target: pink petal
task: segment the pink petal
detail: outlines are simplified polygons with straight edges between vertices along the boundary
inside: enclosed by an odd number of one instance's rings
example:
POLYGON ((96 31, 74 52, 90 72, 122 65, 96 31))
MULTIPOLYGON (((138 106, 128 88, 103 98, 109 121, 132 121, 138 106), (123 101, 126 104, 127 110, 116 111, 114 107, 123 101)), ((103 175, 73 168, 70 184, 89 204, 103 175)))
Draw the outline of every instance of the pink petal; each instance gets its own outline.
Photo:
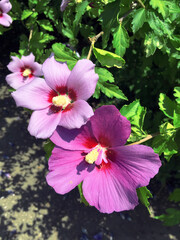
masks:
POLYGON ((101 145, 107 147, 116 146, 120 146, 125 144, 131 132, 131 127, 130 123, 125 117, 121 115, 119 111, 115 106, 111 105, 106 105, 108 106, 103 106, 97 109, 96 110, 93 117, 90 120, 92 127, 93 134, 101 145))
POLYGON ((66 86, 67 80, 71 72, 68 68, 66 63, 62 63, 55 60, 54 57, 55 56, 51 56, 43 63, 42 70, 44 74, 45 79, 47 83, 51 88, 55 90, 59 87, 64 86, 66 86))
POLYGON ((11 10, 12 6, 10 2, 7 0, 1 0, 0 3, 0 9, 1 9, 3 13, 7 13, 11 10))
POLYGON ((64 194, 70 191, 83 181, 83 180, 89 173, 95 167, 93 166, 88 164, 83 160, 84 156, 82 156, 82 152, 80 151, 71 151, 60 148, 55 147, 53 150, 52 155, 49 160, 49 169, 50 171, 46 177, 47 183, 54 188, 54 189, 57 193, 64 194))
POLYGON ((12 19, 8 14, 4 13, 3 14, 1 18, 0 16, 0 24, 6 27, 9 27, 11 25, 12 21, 12 19))
POLYGON ((30 55, 26 56, 22 56, 21 59, 24 64, 25 67, 30 67, 30 69, 33 65, 35 61, 35 56, 31 53, 30 55))
POLYGON ((133 209, 138 204, 138 200, 136 190, 133 185, 129 185, 129 180, 121 176, 121 173, 115 164, 111 163, 108 169, 103 170, 96 168, 84 179, 83 184, 83 193, 86 199, 91 206, 95 206, 100 212, 105 213, 111 213, 114 211, 118 211, 116 212, 133 209))
POLYGON ((110 149, 114 152, 113 161, 119 166, 121 174, 122 174, 128 179, 132 179, 136 188, 137 188, 148 185, 151 178, 153 178, 158 172, 161 165, 161 162, 159 158, 158 154, 154 153, 153 149, 147 146, 141 145, 131 145, 127 146, 122 146, 110 149))
POLYGON ((73 89, 73 91, 75 91, 77 98, 77 99, 81 99, 86 100, 93 95, 94 92, 96 87, 97 82, 99 77, 98 76, 95 72, 95 66, 90 60, 84 59, 78 61, 72 71, 68 79, 67 85, 68 87, 68 89, 73 89))
POLYGON ((52 135, 56 128, 60 120, 61 116, 61 112, 57 113, 54 113, 48 108, 37 111, 34 111, 31 116, 28 128, 28 130, 32 136, 36 136, 34 137, 39 138, 45 139, 48 138, 52 135))
POLYGON ((42 65, 36 62, 34 62, 33 65, 33 71, 34 69, 33 75, 38 76, 42 76, 43 74, 42 69, 42 65))
POLYGON ((17 72, 10 74, 6 76, 6 80, 7 82, 12 88, 17 89, 22 86, 25 85, 25 81, 23 81, 23 77, 21 73, 20 72, 17 72))
POLYGON ((74 150, 88 150, 94 147, 98 144, 92 133, 91 129, 90 122, 87 122, 86 125, 83 126, 79 129, 72 129, 70 130, 63 127, 58 126, 56 130, 51 137, 51 141, 58 146, 59 146, 65 149, 74 150))
POLYGON ((46 108, 52 103, 48 102, 48 97, 51 90, 44 80, 44 79, 39 78, 35 78, 33 81, 19 88, 18 89, 18 90, 12 93, 12 96, 16 102, 16 105, 19 106, 27 108, 33 110, 37 110, 41 109, 46 108))
POLYGON ((68 129, 80 128, 83 125, 87 122, 89 118, 93 115, 93 111, 89 104, 86 101, 82 100, 78 100, 72 104, 72 108, 68 111, 62 111, 62 117, 60 122, 59 125, 64 127, 68 129))
POLYGON ((20 72, 21 70, 24 66, 24 64, 21 59, 17 58, 19 57, 12 56, 12 58, 11 56, 12 60, 7 66, 8 69, 12 72, 20 72))
POLYGON ((67 6, 69 4, 70 0, 62 0, 60 8, 61 11, 63 12, 67 6))

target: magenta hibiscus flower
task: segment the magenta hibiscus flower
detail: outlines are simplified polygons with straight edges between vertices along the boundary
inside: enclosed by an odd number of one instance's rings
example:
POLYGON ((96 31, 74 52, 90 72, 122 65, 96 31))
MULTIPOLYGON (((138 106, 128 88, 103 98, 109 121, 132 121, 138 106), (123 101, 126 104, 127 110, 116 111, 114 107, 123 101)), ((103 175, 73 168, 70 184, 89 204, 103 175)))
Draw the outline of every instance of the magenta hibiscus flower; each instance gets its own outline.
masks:
POLYGON ((35 58, 33 54, 31 53, 30 55, 26 56, 22 56, 22 58, 20 60, 19 58, 14 56, 12 58, 11 56, 12 60, 7 66, 8 68, 13 73, 6 76, 6 80, 7 82, 12 88, 17 89, 22 86, 25 85, 30 82, 35 78, 43 75, 42 70, 42 65, 36 62, 35 63, 35 58))
POLYGON ((71 0, 62 0, 60 7, 60 10, 62 11, 66 10, 65 9, 68 5, 70 1, 71 0))
POLYGON ((93 115, 93 111, 89 104, 85 101, 94 93, 98 79, 98 75, 94 72, 95 65, 89 60, 84 59, 78 61, 72 71, 69 70, 66 63, 61 63, 56 61, 53 55, 44 62, 42 69, 45 79, 37 78, 30 83, 20 88, 16 91, 12 93, 12 95, 16 102, 17 106, 20 106, 35 110, 32 114, 29 124, 28 129, 31 135, 35 136, 38 138, 46 138, 50 137, 58 125, 62 126, 69 129, 79 128, 93 115))
POLYGON ((0 25, 2 25, 6 27, 9 27, 12 22, 12 18, 7 14, 11 9, 12 7, 11 3, 7 0, 1 0, 0 3, 0 25))
POLYGON ((64 194, 71 190, 83 181, 82 187, 84 196, 91 206, 95 206, 100 212, 106 213, 110 213, 114 211, 121 211, 133 209, 138 203, 138 198, 136 192, 136 188, 148 185, 151 178, 157 174, 161 163, 157 154, 155 154, 152 148, 142 145, 130 145, 124 146, 130 134, 131 130, 130 122, 124 117, 123 117, 115 106, 103 106, 96 110, 94 114, 86 124, 79 129, 70 130, 60 127, 55 131, 51 138, 52 142, 56 144, 49 161, 49 172, 46 178, 49 185, 53 187, 57 193, 64 194))

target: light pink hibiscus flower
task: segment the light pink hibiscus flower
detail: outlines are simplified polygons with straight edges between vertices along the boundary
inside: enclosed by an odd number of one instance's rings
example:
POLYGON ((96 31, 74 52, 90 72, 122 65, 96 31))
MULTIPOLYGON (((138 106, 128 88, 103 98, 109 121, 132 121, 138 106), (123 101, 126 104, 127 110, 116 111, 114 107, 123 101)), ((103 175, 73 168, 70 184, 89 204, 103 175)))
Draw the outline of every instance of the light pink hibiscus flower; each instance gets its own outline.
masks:
POLYGON ((50 139, 56 145, 49 160, 49 172, 46 178, 49 185, 53 187, 56 192, 60 194, 64 194, 70 191, 83 181, 82 187, 84 196, 90 205, 96 207, 100 212, 107 213, 111 213, 114 211, 121 211, 133 209, 138 203, 138 198, 136 192, 137 188, 148 185, 151 178, 157 174, 161 163, 158 155, 154 153, 152 148, 142 145, 130 145, 124 146, 130 134, 131 130, 130 122, 124 117, 123 117, 115 106, 103 106, 96 110, 94 114, 86 124, 79 129, 69 130, 59 126, 50 139))
POLYGON ((26 56, 22 56, 22 58, 20 60, 18 57, 12 56, 12 60, 7 66, 8 69, 13 73, 6 76, 6 80, 7 82, 12 88, 17 89, 20 87, 25 85, 30 82, 35 78, 43 75, 42 70, 42 65, 36 62, 35 63, 35 58, 33 54, 31 53, 30 55, 26 56))
POLYGON ((9 27, 12 22, 12 18, 7 14, 11 9, 12 7, 11 3, 7 0, 1 0, 0 3, 0 25, 2 25, 6 27, 9 27))
POLYGON ((89 60, 84 59, 78 61, 72 71, 69 70, 66 63, 61 63, 56 61, 53 55, 43 63, 42 69, 45 79, 37 78, 30 83, 20 88, 16 91, 12 93, 12 95, 16 102, 17 106, 20 106, 34 110, 30 119, 28 129, 31 135, 35 136, 38 138, 46 138, 50 137, 58 125, 68 128, 68 129, 79 128, 93 115, 93 111, 89 104, 85 101, 94 93, 98 79, 98 75, 94 72, 95 65, 89 60))
POLYGON ((60 10, 63 12, 68 5, 70 1, 71 0, 62 0, 60 7, 60 10))

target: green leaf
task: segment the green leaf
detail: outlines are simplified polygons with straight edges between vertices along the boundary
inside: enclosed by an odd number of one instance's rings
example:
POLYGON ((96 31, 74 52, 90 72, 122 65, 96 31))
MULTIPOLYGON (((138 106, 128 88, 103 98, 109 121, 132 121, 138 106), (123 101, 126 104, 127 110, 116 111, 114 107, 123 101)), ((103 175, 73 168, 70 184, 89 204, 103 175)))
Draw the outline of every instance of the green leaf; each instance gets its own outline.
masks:
POLYGON ((168 12, 168 10, 166 6, 165 1, 161 0, 150 0, 150 4, 154 9, 158 8, 158 12, 165 18, 168 12))
POLYGON ((105 82, 108 81, 112 83, 114 82, 114 78, 111 72, 110 73, 107 69, 103 68, 96 67, 95 70, 95 72, 99 75, 99 79, 101 82, 105 82))
POLYGON ((121 67, 125 64, 125 60, 121 57, 111 52, 97 48, 94 47, 93 50, 94 54, 97 59, 101 64, 103 66, 105 66, 109 68, 112 67, 123 68, 121 67))
POLYGON ((53 27, 49 20, 43 19, 44 20, 39 20, 38 23, 39 24, 41 28, 45 29, 46 31, 50 31, 50 32, 54 31, 53 27))
POLYGON ((133 14, 132 29, 134 33, 138 31, 143 25, 146 20, 146 10, 143 8, 139 8, 141 9, 136 10, 134 14, 133 14))
POLYGON ((44 144, 43 148, 44 146, 44 150, 46 154, 45 156, 47 160, 49 159, 52 153, 53 147, 54 149, 55 144, 49 140, 44 144))
POLYGON ((168 226, 172 226, 180 223, 180 210, 173 208, 168 208, 167 210, 166 208, 166 213, 168 214, 163 214, 159 216, 155 216, 155 218, 160 220, 163 221, 164 225, 168 226))
POLYGON ((144 43, 145 47, 146 57, 148 57, 154 54, 157 48, 161 49, 163 46, 163 45, 160 41, 158 37, 159 36, 157 36, 153 33, 148 33, 150 34, 146 34, 145 40, 144 43))
POLYGON ((176 98, 177 103, 180 104, 180 87, 175 87, 174 90, 175 94, 174 92, 174 95, 176 98))
POLYGON ((177 188, 170 194, 169 199, 169 200, 178 203, 176 202, 180 202, 180 188, 177 188))
POLYGON ((89 206, 89 204, 86 200, 83 194, 82 186, 82 182, 78 185, 79 195, 80 193, 81 202, 85 204, 85 206, 89 206))
POLYGON ((107 45, 107 41, 108 43, 110 33, 112 28, 114 27, 115 23, 117 23, 117 16, 119 12, 120 8, 120 2, 121 1, 117 0, 115 2, 109 3, 104 7, 104 11, 103 11, 101 16, 102 22, 102 29, 104 33, 102 37, 103 41, 103 47, 104 49, 107 45))
POLYGON ((115 97, 119 99, 128 100, 127 98, 119 88, 118 86, 105 82, 98 81, 98 86, 96 87, 100 87, 100 89, 107 97, 111 98, 115 97))
POLYGON ((21 20, 24 20, 33 14, 33 11, 27 9, 22 12, 21 20))
POLYGON ((127 50, 125 49, 129 47, 129 36, 125 28, 121 26, 123 25, 121 23, 116 30, 113 35, 113 39, 112 43, 114 48, 115 48, 115 52, 116 54, 122 56, 122 58, 125 53, 126 51, 127 50))
POLYGON ((180 126, 180 105, 177 105, 174 111, 173 120, 173 124, 175 128, 179 128, 180 126))
POLYGON ((174 111, 176 107, 175 101, 174 103, 170 98, 165 95, 166 94, 160 93, 159 100, 159 107, 162 112, 167 116, 172 119, 173 119, 174 111))
POLYGON ((72 69, 75 65, 78 60, 78 57, 76 55, 71 49, 67 48, 64 44, 60 43, 56 43, 54 44, 53 44, 52 48, 55 55, 55 57, 58 61, 67 62, 68 67, 69 67, 71 71, 72 69))
POLYGON ((148 199, 153 197, 150 191, 145 187, 141 187, 141 188, 136 189, 138 197, 142 204, 145 205, 145 206, 148 210, 149 212, 149 204, 150 206, 148 199))
POLYGON ((85 12, 86 8, 87 7, 89 3, 88 0, 84 0, 86 1, 82 1, 81 3, 77 4, 76 9, 76 13, 75 18, 73 24, 73 33, 74 31, 76 36, 78 32, 78 25, 82 17, 85 12))

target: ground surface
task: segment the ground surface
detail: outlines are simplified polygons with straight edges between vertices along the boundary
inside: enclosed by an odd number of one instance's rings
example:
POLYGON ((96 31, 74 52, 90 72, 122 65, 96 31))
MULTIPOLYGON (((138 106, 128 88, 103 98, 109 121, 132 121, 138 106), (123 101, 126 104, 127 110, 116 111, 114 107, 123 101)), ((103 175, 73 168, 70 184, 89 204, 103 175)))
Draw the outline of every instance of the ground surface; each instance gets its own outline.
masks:
MULTIPOLYGON (((28 120, 30 115, 21 108, 16 108, 15 104, 8 91, 8 86, 6 85, 4 77, 7 72, 1 64, 0 67, 0 239, 5 240, 17 239, 18 240, 79 240, 109 240, 133 240, 137 239, 144 240, 161 240, 178 239, 179 227, 177 226, 169 227, 163 226, 161 222, 150 217, 144 206, 140 205, 134 210, 124 213, 115 213, 108 215, 99 213, 95 208, 86 207, 79 202, 79 195, 76 189, 64 196, 56 194, 52 188, 48 186, 45 180, 45 176, 47 172, 47 162, 44 156, 44 152, 42 147, 43 141, 31 137, 27 131, 28 120)), ((151 200, 151 204, 154 210, 155 214, 164 210, 166 199, 159 198, 151 200)))

